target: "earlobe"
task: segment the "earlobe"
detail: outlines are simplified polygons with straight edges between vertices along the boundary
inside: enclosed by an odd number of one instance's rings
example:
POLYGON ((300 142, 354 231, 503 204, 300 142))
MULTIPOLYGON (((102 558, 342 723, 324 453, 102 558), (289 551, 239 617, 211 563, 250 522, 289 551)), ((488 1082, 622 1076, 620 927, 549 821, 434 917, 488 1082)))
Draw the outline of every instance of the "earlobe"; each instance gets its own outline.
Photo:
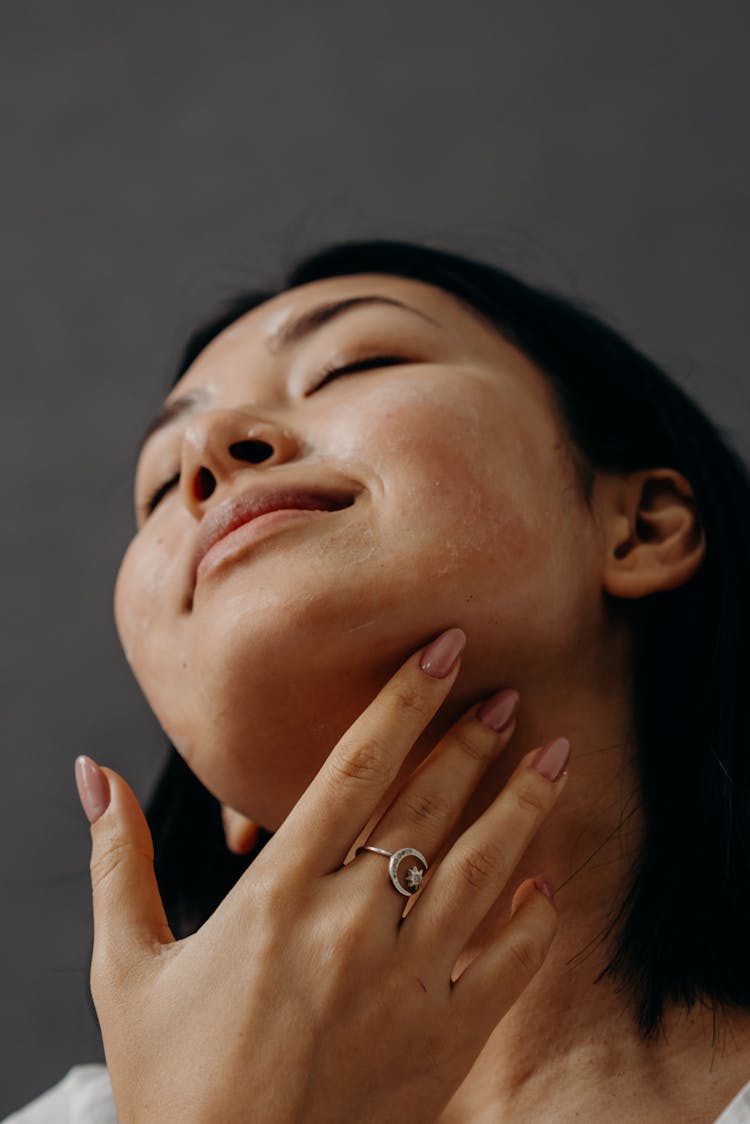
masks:
POLYGON ((635 598, 678 587, 689 581, 699 569, 705 556, 705 538, 690 484, 682 474, 672 468, 655 468, 618 476, 608 476, 601 496, 603 504, 602 523, 605 530, 605 549, 603 584, 608 593, 621 598, 635 598))
POLYGON ((221 813, 226 843, 229 850, 236 854, 248 854, 253 848, 257 840, 260 826, 250 819, 226 805, 221 804, 221 813))

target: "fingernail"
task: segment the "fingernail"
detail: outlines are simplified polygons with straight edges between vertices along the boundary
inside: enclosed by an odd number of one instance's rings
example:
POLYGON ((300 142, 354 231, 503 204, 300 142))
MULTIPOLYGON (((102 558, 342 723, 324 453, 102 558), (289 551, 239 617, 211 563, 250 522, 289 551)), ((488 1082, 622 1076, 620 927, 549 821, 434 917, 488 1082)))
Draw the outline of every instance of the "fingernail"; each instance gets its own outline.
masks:
POLYGON ((568 739, 564 737, 559 737, 541 749, 532 762, 532 768, 552 782, 557 781, 564 772, 568 761, 570 750, 570 744, 568 739))
POLYGON ((477 713, 478 719, 496 732, 500 732, 508 726, 518 711, 520 702, 520 696, 518 692, 512 689, 506 689, 496 693, 484 702, 477 713))
POLYGON ((75 776, 79 797, 85 813, 91 825, 97 821, 107 808, 110 801, 110 790, 106 776, 96 763, 89 756, 81 755, 75 760, 75 776))
POLYGON ((534 884, 537 889, 546 896, 549 900, 554 901, 554 890, 551 884, 544 876, 540 875, 534 879, 534 884))
POLYGON ((466 636, 460 628, 450 628, 444 632, 425 649, 420 661, 420 668, 433 678, 444 678, 449 674, 457 659, 463 651, 466 643, 466 636))

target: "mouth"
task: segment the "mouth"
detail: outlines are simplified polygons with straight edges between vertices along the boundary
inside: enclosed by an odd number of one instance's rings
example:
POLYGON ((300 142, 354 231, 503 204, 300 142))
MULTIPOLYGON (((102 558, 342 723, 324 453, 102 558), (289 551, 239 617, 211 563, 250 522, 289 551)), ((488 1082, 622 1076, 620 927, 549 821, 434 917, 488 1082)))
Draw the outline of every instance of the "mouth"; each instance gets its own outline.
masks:
POLYGON ((247 492, 224 502, 206 516, 198 531, 191 569, 191 588, 194 592, 198 580, 223 559, 235 556, 239 551, 269 534, 278 526, 308 518, 315 517, 315 513, 333 512, 351 506, 357 497, 350 492, 344 493, 337 490, 313 488, 297 489, 289 488, 247 492))

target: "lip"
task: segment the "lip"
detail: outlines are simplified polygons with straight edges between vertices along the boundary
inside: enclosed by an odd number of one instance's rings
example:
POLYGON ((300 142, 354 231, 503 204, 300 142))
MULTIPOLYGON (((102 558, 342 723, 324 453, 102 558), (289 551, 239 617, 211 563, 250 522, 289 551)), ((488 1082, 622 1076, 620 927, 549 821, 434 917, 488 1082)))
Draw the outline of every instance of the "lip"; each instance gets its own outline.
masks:
POLYGON ((208 563, 201 565, 207 554, 212 552, 212 562, 234 553, 236 547, 255 541, 279 523, 290 521, 298 513, 337 511, 352 505, 356 497, 354 492, 339 489, 313 486, 287 486, 274 488, 265 487, 249 490, 220 504, 205 517, 198 528, 191 566, 191 589, 195 589, 200 566, 202 574, 208 567, 208 563), (260 523, 240 536, 235 534, 238 529, 262 519, 260 523), (211 548, 226 539, 220 551, 211 548), (261 518, 272 513, 276 518, 270 519, 261 518))

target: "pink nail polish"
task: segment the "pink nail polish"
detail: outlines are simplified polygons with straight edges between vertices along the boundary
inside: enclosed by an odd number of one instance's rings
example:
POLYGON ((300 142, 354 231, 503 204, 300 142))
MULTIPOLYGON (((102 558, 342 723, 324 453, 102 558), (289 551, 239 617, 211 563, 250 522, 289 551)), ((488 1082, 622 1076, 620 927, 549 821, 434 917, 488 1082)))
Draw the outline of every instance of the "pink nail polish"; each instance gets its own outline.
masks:
POLYGON ((485 701, 477 712, 477 719, 498 733, 507 727, 515 716, 519 708, 520 696, 518 692, 512 689, 506 689, 495 694, 485 701))
POLYGON ((570 750, 570 744, 568 738, 560 737, 540 749, 532 763, 532 768, 552 782, 557 781, 563 773, 568 762, 570 750))
POLYGON ((85 813, 90 823, 96 822, 108 807, 110 799, 110 790, 106 776, 96 763, 89 756, 81 755, 75 760, 75 776, 79 797, 85 813))
POLYGON ((445 631, 430 644, 424 651, 420 661, 420 668, 433 678, 444 678, 450 673, 457 659, 463 651, 466 644, 466 636, 460 628, 452 628, 445 631))
POLYGON ((546 896, 549 900, 554 901, 554 889, 548 880, 541 874, 534 879, 534 884, 537 889, 546 896))

